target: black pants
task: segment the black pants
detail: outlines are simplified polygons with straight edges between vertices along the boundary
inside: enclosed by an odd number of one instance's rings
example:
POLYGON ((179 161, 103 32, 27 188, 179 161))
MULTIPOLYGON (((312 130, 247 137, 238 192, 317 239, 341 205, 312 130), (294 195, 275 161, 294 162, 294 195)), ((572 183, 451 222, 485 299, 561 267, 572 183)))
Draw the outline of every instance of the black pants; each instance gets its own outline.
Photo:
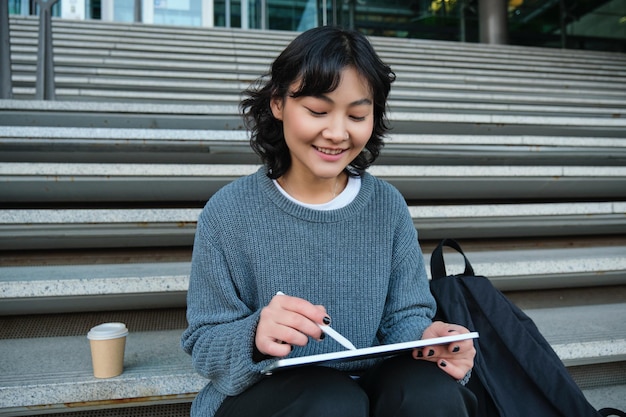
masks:
POLYGON ((227 398, 214 417, 433 417, 474 417, 476 407, 476 400, 473 394, 432 363, 413 359, 407 355, 390 358, 371 370, 356 381, 345 373, 327 367, 313 366, 278 372, 254 385, 240 395, 227 398))

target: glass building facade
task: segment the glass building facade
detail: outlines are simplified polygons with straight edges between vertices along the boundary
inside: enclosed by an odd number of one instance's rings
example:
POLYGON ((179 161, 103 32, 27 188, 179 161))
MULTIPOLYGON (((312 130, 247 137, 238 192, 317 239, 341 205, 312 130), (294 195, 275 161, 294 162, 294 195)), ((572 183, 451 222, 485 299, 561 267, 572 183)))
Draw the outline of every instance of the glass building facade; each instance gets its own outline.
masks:
MULTIPOLYGON (((301 31, 318 25, 335 24, 355 28, 369 35, 469 42, 479 42, 479 2, 484 0, 61 0, 53 7, 53 15, 63 17, 72 16, 68 9, 78 10, 78 18, 91 19, 170 25, 301 31)), ((500 0, 507 3, 506 24, 509 44, 603 50, 626 52, 626 0, 500 0)), ((38 12, 35 0, 8 0, 10 13, 35 16, 38 12)))

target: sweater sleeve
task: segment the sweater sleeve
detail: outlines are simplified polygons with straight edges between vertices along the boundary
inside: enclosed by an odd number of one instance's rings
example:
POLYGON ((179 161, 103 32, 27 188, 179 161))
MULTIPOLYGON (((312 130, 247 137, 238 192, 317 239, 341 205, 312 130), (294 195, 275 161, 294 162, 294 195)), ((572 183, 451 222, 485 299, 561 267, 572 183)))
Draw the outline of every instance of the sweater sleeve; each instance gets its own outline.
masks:
POLYGON ((226 395, 237 395, 261 378, 261 370, 266 363, 253 361, 254 339, 260 311, 254 311, 239 298, 237 290, 229 274, 229 269, 224 255, 212 236, 211 229, 208 225, 206 213, 204 211, 199 219, 193 251, 191 273, 187 301, 187 315, 188 327, 182 336, 182 348, 192 356, 192 363, 197 372, 210 380, 217 390, 226 395))
POLYGON ((385 307, 379 330, 379 338, 383 344, 397 343, 420 339, 423 332, 431 323, 436 311, 436 303, 430 291, 429 284, 422 252, 417 239, 417 232, 405 204, 397 210, 400 214, 395 228, 392 259, 392 267, 385 307))

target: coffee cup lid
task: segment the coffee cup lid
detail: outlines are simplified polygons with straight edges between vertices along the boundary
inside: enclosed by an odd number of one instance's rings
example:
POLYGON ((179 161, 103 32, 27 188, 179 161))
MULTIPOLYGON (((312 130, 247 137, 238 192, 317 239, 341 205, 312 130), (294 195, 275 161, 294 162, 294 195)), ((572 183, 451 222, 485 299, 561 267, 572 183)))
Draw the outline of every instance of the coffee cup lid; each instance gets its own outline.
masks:
POLYGON ((129 332, 124 323, 117 323, 114 322, 110 323, 104 323, 94 327, 90 330, 87 336, 89 340, 103 340, 119 338, 127 336, 129 332))

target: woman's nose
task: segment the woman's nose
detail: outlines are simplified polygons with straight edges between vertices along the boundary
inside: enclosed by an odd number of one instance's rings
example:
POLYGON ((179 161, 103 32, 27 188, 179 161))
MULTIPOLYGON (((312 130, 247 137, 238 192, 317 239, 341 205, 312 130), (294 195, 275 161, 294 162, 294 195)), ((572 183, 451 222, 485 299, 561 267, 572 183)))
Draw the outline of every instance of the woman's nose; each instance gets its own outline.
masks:
POLYGON ((324 131, 324 137, 335 142, 341 142, 349 139, 349 134, 344 123, 340 121, 335 121, 329 125, 324 131))

